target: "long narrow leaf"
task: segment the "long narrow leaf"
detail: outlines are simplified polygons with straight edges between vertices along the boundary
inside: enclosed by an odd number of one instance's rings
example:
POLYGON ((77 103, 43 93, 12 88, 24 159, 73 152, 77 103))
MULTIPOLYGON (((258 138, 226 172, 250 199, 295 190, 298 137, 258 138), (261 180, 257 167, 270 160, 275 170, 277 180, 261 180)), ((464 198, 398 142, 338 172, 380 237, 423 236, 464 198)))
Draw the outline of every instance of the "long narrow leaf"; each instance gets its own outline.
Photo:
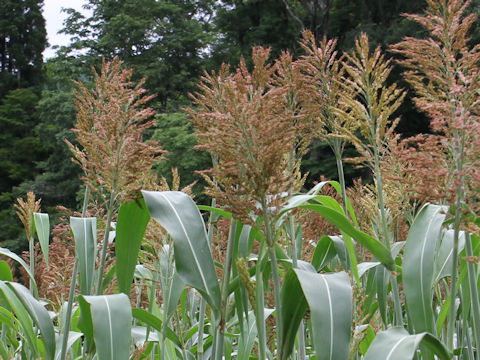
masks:
POLYGON ((179 275, 186 283, 199 291, 216 313, 220 306, 220 290, 209 245, 208 238, 203 220, 199 211, 192 199, 184 193, 173 191, 160 192, 142 191, 151 216, 163 226, 174 240, 174 250, 175 264, 179 275))
POLYGON ((282 303, 280 308, 283 313, 284 324, 281 339, 280 356, 281 360, 287 359, 292 351, 298 327, 308 305, 311 316, 313 336, 313 343, 318 360, 344 359, 348 358, 352 316, 352 291, 348 275, 344 272, 328 274, 317 274, 316 272, 297 269, 291 269, 287 274, 282 291, 282 303))
MULTIPOLYGON (((67 351, 69 351, 75 343, 77 341, 81 338, 83 334, 81 332, 69 331, 68 339, 67 344, 67 351)), ((62 338, 60 335, 57 339, 56 345, 56 349, 55 360, 60 360, 61 358, 62 338)))
MULTIPOLYGON (((250 358, 257 334, 257 327, 255 321, 255 315, 253 311, 250 311, 244 321, 244 332, 240 336, 238 344, 238 351, 236 359, 239 360, 249 360, 250 358)), ((266 321, 269 316, 273 313, 274 309, 265 309, 264 313, 266 321)))
POLYGON ((34 331, 34 324, 29 313, 18 296, 10 286, 8 286, 8 283, 4 281, 0 281, 0 299, 6 303, 8 303, 8 307, 10 311, 14 313, 22 331, 18 334, 24 338, 26 343, 32 352, 33 356, 39 356, 39 351, 36 337, 36 333, 34 331), (3 293, 3 297, 1 296, 3 293))
POLYGON ((117 260, 117 264, 122 264, 116 267, 116 272, 119 291, 124 293, 129 296, 139 252, 146 227, 150 219, 150 216, 143 199, 137 201, 133 201, 122 205, 119 211, 116 226, 116 236, 115 251, 117 260))
POLYGON ((296 273, 295 273, 292 267, 287 273, 281 291, 281 304, 279 308, 282 313, 282 319, 284 319, 283 334, 281 334, 280 357, 281 360, 288 359, 293 349, 298 328, 302 319, 303 318, 308 307, 308 304, 306 300, 296 273))
POLYGON ((70 222, 75 241, 75 249, 79 264, 79 281, 81 294, 85 295, 89 295, 91 292, 94 276, 96 255, 96 247, 97 243, 96 238, 96 218, 87 218, 71 217, 70 222))
POLYGON ((337 253, 335 245, 331 238, 328 236, 324 236, 317 242, 312 259, 312 264, 315 268, 318 271, 322 270, 335 256, 337 253))
MULTIPOLYGON (((81 296, 89 306, 93 328, 93 334, 99 360, 128 360, 132 338, 131 337, 132 315, 131 307, 129 299, 125 294, 114 294, 116 295, 81 296)), ((85 303, 83 303, 82 312, 85 307, 85 303)))
POLYGON ((442 225, 445 218, 444 208, 440 206, 430 204, 423 207, 415 219, 411 227, 407 238, 404 256, 403 273, 404 289, 409 313, 409 317, 415 333, 426 332, 435 333, 434 318, 434 314, 432 306, 432 301, 433 297, 432 288, 435 262, 434 264, 435 255, 442 225))
POLYGON ((309 209, 315 211, 340 230, 347 234, 360 243, 366 248, 386 267, 390 270, 395 270, 395 263, 389 250, 386 246, 376 239, 365 233, 355 228, 345 216, 345 215, 326 206, 317 204, 307 204, 300 206, 300 208, 309 209))
POLYGON ((9 281, 13 281, 13 276, 10 267, 6 261, 2 260, 0 262, 0 280, 9 281))
POLYGON ((49 235, 50 231, 49 226, 49 219, 48 214, 42 213, 34 213, 34 221, 37 234, 42 252, 46 262, 48 268, 49 261, 48 263, 49 255, 49 235))
MULTIPOLYGON (((441 279, 448 276, 451 276, 452 264, 453 245, 454 239, 454 229, 448 229, 442 233, 440 245, 437 253, 438 255, 435 261, 435 270, 434 283, 437 283, 441 279)), ((458 251, 460 252, 464 249, 465 243, 465 237, 464 232, 460 232, 459 237, 458 251)))
POLYGON ((46 309, 45 309, 41 303, 32 296, 29 290, 19 283, 10 282, 9 285, 15 292, 27 310, 39 329, 44 346, 45 354, 45 359, 53 359, 55 354, 55 349, 56 345, 55 340, 55 334, 53 324, 46 309))
MULTIPOLYGON (((136 319, 142 322, 146 325, 150 326, 155 329, 161 334, 163 328, 162 325, 163 323, 161 319, 150 313, 142 309, 138 308, 132 308, 132 316, 136 319)), ((171 340, 174 344, 180 345, 180 341, 175 333, 169 328, 167 328, 166 337, 171 340)))
POLYGON ((34 293, 38 294, 37 286, 33 275, 29 267, 22 258, 8 249, 4 248, 0 248, 0 255, 2 255, 10 258, 16 261, 22 266, 33 282, 34 288, 34 293))
POLYGON ((378 334, 368 349, 365 360, 412 360, 420 344, 425 345, 429 350, 433 352, 442 360, 448 360, 452 358, 451 355, 441 342, 437 338, 430 334, 425 332, 419 334, 411 335, 402 327, 394 327, 378 334))

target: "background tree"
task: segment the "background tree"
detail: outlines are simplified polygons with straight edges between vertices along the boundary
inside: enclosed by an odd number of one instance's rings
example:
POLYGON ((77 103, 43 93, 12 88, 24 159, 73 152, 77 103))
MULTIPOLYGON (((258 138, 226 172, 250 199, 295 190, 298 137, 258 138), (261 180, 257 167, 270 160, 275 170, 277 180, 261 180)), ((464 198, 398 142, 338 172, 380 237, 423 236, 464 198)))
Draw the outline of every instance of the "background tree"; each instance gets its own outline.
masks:
POLYGON ((0 11, 0 99, 4 96, 8 90, 18 87, 27 87, 33 85, 40 85, 42 80, 42 72, 43 58, 42 53, 45 48, 47 43, 46 36, 45 21, 40 10, 44 1, 32 0, 0 0, 1 13, 0 11))

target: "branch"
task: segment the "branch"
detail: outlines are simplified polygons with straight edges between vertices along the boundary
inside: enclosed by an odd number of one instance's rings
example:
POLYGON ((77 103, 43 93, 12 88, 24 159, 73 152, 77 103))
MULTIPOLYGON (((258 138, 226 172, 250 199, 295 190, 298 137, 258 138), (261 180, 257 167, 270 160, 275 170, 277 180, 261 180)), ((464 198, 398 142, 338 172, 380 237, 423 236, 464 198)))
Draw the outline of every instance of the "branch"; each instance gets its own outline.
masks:
POLYGON ((295 14, 290 7, 287 1, 288 0, 282 0, 288 12, 293 18, 293 19, 299 23, 303 31, 305 28, 304 24, 302 21, 299 17, 295 15, 295 14))

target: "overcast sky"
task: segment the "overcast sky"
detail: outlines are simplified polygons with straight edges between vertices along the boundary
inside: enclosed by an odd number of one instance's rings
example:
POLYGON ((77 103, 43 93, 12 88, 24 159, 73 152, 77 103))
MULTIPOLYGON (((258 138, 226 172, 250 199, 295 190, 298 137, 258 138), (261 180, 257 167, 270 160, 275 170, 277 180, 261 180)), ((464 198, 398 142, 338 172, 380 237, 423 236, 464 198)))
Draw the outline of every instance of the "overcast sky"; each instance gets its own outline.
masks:
MULTIPOLYGON (((61 12, 61 8, 73 8, 84 13, 86 12, 82 8, 82 6, 87 0, 44 0, 43 13, 46 21, 47 39, 50 46, 57 45, 66 45, 70 42, 69 36, 62 34, 56 34, 63 26, 63 22, 66 17, 65 13, 61 12)), ((55 52, 51 48, 48 48, 43 52, 44 60, 54 56, 55 52)))

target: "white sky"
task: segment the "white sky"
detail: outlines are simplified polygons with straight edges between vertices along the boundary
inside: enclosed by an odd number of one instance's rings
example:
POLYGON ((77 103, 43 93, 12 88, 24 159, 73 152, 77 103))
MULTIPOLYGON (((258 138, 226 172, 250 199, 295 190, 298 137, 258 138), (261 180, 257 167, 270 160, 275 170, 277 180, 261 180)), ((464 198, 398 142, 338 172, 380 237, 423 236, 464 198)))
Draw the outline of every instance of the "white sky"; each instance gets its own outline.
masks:
MULTIPOLYGON (((43 15, 46 21, 47 39, 50 46, 57 45, 68 45, 70 42, 70 37, 63 34, 56 34, 63 27, 63 22, 68 15, 62 12, 61 13, 61 8, 73 8, 85 14, 88 13, 81 6, 86 3, 86 0, 44 0, 43 15)), ((55 54, 55 51, 49 47, 43 52, 44 59, 52 58, 55 54)))

